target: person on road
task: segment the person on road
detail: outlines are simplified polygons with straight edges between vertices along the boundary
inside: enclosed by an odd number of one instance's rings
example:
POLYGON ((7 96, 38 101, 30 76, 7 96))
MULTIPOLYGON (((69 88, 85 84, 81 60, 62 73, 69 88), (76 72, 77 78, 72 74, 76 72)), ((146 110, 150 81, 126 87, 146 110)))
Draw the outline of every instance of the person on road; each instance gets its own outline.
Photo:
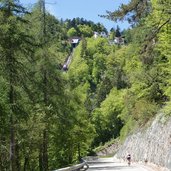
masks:
POLYGON ((129 153, 126 158, 128 162, 129 167, 131 163, 131 155, 129 153))

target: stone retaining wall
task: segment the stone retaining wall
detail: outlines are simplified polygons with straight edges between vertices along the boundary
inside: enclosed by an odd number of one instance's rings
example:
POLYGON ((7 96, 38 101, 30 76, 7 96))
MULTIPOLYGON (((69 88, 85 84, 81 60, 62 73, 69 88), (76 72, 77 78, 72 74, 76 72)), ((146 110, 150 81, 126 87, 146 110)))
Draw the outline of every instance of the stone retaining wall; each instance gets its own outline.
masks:
POLYGON ((136 133, 128 137, 123 145, 117 153, 116 155, 119 159, 120 158, 124 159, 127 154, 129 153, 132 155, 132 159, 137 162, 144 162, 146 159, 149 163, 153 163, 160 166, 165 167, 171 170, 171 118, 167 118, 162 117, 162 113, 155 118, 150 127, 144 130, 139 131, 136 133))

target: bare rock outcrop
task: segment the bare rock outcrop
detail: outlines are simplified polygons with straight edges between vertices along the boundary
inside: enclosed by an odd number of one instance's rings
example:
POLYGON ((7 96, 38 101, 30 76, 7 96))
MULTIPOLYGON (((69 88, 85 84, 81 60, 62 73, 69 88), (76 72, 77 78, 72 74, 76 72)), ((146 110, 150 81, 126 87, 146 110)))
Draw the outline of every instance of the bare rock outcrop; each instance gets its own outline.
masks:
POLYGON ((119 141, 118 141, 113 144, 111 144, 106 147, 98 152, 96 152, 98 156, 113 156, 118 150, 120 146, 119 141))

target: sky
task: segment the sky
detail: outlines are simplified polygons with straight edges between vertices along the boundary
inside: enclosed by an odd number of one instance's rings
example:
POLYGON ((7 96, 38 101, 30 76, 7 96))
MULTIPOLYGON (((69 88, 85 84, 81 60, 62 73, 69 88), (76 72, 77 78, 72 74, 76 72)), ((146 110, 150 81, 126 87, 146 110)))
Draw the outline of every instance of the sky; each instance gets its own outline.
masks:
MULTIPOLYGON (((119 23, 115 23, 112 21, 108 20, 104 18, 99 17, 98 15, 104 15, 106 14, 106 10, 111 11, 118 9, 119 5, 122 3, 127 3, 130 1, 128 0, 45 0, 46 2, 46 9, 53 15, 57 18, 59 19, 63 18, 64 20, 68 18, 68 19, 72 19, 77 17, 82 18, 93 21, 94 23, 98 23, 99 22, 103 24, 108 30, 108 31, 112 28, 116 28, 118 24, 118 26, 122 29, 121 30, 129 27, 128 23, 126 22, 119 23)), ((35 4, 38 1, 36 0, 20 0, 21 4, 24 4, 22 5, 27 6, 35 4)))

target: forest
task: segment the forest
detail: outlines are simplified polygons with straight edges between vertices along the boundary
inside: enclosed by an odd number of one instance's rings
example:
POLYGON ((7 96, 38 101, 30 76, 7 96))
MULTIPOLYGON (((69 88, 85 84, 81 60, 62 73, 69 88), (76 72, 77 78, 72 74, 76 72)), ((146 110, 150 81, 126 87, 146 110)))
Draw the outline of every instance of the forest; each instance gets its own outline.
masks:
POLYGON ((137 129, 143 127, 160 111, 164 116, 171 116, 171 0, 132 0, 127 4, 122 4, 117 11, 107 11, 106 15, 101 16, 114 22, 127 20, 131 25, 129 29, 121 30, 118 26, 108 31, 102 24, 93 22, 79 17, 74 19, 60 20, 56 18, 46 10, 44 0, 39 0, 33 7, 28 9, 20 4, 19 0, 0 0, 0 170, 5 171, 45 171, 52 170, 77 163, 80 157, 95 154, 95 149, 112 140, 118 139, 122 143, 128 135, 137 129), (74 36, 78 36, 81 40, 77 47, 73 48, 68 40, 74 36), (65 60, 71 53, 73 57, 67 72, 62 69, 65 60), (93 32, 105 32, 109 37, 100 36, 94 39, 93 32), (124 38, 124 43, 117 43, 113 41, 117 38, 124 38))

